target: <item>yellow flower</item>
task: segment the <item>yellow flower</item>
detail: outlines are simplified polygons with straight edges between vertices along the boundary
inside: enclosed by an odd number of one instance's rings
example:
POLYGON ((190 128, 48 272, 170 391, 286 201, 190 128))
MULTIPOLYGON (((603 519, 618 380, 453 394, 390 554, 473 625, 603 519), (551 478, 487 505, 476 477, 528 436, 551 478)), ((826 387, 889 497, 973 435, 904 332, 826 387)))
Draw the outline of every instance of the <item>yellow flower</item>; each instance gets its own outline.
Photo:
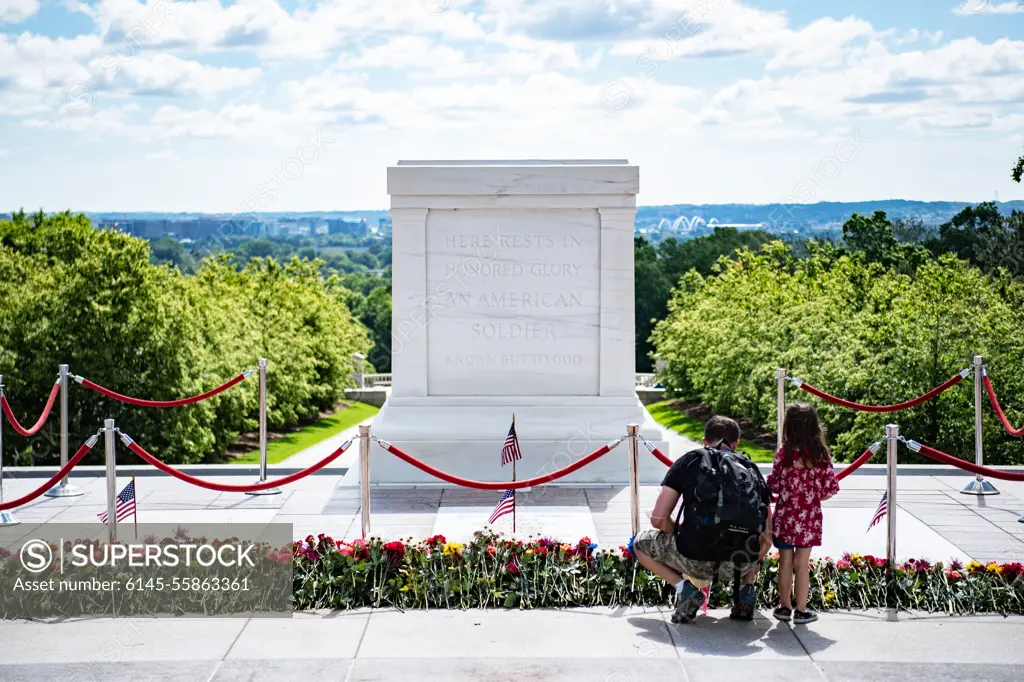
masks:
POLYGON ((999 564, 995 562, 990 562, 985 567, 988 572, 993 573, 1001 573, 1001 568, 999 564))
POLYGON ((965 566, 966 570, 971 571, 975 571, 982 568, 982 563, 975 561, 971 561, 965 566))
POLYGON ((534 554, 534 550, 533 549, 529 549, 524 553, 529 556, 534 554))
POLYGON ((849 556, 851 561, 861 559, 862 555, 857 553, 853 553, 849 556))
POLYGON ((836 598, 835 592, 830 590, 824 596, 824 600, 826 604, 833 602, 836 598))
POLYGON ((460 554, 463 548, 463 544, 456 542, 448 542, 443 547, 443 554, 449 556, 456 554, 460 554))

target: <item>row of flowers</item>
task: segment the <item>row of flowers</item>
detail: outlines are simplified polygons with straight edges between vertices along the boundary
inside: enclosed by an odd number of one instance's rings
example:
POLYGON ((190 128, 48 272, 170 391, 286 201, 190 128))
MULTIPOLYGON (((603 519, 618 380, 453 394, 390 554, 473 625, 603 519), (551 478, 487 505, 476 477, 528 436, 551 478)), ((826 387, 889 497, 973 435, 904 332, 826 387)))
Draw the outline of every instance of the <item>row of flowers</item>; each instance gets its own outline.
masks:
MULTIPOLYGON (((377 539, 347 543, 322 535, 294 543, 294 597, 296 609, 377 607, 424 608, 553 607, 639 605, 669 605, 675 591, 641 567, 625 545, 611 551, 598 548, 588 537, 570 545, 547 538, 515 540, 489 532, 477 532, 468 543, 449 542, 444 536, 387 542, 377 539)), ((810 606, 819 609, 895 608, 954 613, 1024 613, 1024 566, 1020 563, 934 563, 914 559, 889 572, 885 560, 868 555, 849 554, 837 559, 812 560, 810 606)), ((777 603, 777 554, 766 558, 758 580, 759 606, 770 607, 777 603)), ((727 605, 732 596, 728 585, 714 584, 708 602, 713 608, 727 605)))

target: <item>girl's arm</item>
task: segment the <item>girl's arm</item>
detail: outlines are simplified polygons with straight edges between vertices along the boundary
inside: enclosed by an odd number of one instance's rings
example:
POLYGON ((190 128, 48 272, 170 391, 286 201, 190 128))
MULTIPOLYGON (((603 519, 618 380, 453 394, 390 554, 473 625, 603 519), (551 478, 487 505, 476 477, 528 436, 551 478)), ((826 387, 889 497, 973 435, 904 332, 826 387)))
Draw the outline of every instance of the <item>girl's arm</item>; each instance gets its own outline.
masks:
POLYGON ((833 464, 830 457, 829 464, 827 468, 822 469, 822 473, 819 478, 820 492, 819 498, 822 502, 827 500, 838 494, 840 489, 838 480, 835 474, 833 464))
POLYGON ((780 480, 782 465, 782 449, 780 448, 775 453, 773 459, 773 464, 772 469, 766 480, 769 489, 777 494, 780 480))

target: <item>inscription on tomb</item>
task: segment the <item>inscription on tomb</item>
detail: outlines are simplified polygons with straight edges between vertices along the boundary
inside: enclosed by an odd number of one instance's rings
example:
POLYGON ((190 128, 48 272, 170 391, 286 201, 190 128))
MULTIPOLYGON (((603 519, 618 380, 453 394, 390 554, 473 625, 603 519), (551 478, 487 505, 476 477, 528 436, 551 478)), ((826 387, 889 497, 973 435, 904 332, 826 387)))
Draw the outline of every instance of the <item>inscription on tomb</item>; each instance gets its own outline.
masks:
POLYGON ((518 211, 454 210, 429 212, 427 223, 427 282, 428 394, 438 395, 597 395, 599 379, 600 266, 600 232, 597 211, 577 210, 518 211))

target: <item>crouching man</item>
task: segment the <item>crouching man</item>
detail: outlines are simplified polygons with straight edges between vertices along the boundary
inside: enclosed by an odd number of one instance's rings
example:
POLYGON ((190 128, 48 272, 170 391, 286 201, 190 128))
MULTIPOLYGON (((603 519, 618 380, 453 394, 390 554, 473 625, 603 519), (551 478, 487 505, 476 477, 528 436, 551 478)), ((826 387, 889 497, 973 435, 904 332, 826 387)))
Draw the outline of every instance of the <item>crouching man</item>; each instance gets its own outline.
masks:
POLYGON ((749 621, 753 619, 756 602, 756 580, 761 561, 771 548, 772 532, 769 489, 757 466, 745 455, 735 451, 740 439, 740 428, 733 419, 715 415, 705 425, 703 447, 685 454, 669 468, 651 516, 652 530, 642 532, 634 539, 633 551, 643 566, 676 588, 675 610, 671 621, 687 623, 695 619, 704 599, 702 589, 709 588, 716 574, 723 580, 734 580, 732 619, 749 621), (675 521, 671 516, 681 496, 682 503, 675 521))

